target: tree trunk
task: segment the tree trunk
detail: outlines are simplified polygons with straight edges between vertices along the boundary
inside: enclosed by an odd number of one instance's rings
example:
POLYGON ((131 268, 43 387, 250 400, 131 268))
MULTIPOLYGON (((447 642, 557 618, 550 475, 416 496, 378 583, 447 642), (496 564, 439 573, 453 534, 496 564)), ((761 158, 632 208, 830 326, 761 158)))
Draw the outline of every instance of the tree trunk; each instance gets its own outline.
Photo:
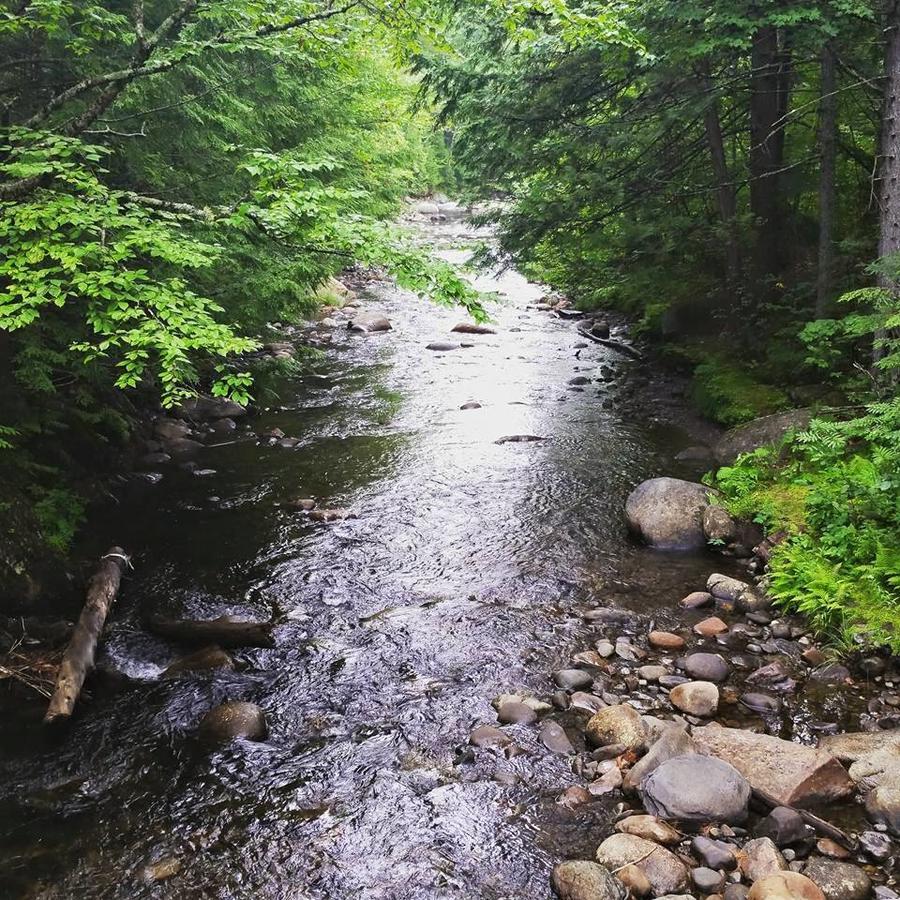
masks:
MULTIPOLYGON (((880 143, 878 193, 880 205, 880 230, 878 256, 882 260, 900 252, 900 141, 897 136, 900 125, 900 3, 895 0, 889 5, 885 24, 887 43, 886 55, 883 121, 880 143)), ((895 294, 900 293, 900 286, 897 279, 883 272, 878 277, 879 286, 895 294)), ((885 335, 881 333, 876 336, 874 355, 876 363, 884 352, 877 344, 877 339, 883 339, 885 335)))
POLYGON ((244 646, 273 647, 272 623, 243 620, 225 616, 211 620, 176 620, 154 615, 145 622, 149 630, 164 637, 184 643, 205 645, 214 644, 224 647, 240 647, 244 646))
POLYGON ((821 95, 819 113, 819 150, 820 156, 818 273, 815 318, 824 318, 834 292, 834 230, 836 166, 837 108, 835 55, 833 43, 830 39, 823 48, 821 59, 821 95))
POLYGON ((84 606, 60 666, 56 686, 44 719, 45 723, 50 724, 71 715, 88 673, 93 667, 97 643, 109 611, 117 596, 122 573, 127 563, 127 558, 122 548, 114 547, 101 560, 99 568, 89 582, 84 606))
POLYGON ((749 165, 750 173, 750 205, 757 222, 756 257, 757 277, 765 279, 779 275, 784 265, 784 231, 785 217, 780 188, 780 171, 784 163, 785 121, 790 91, 791 71, 789 53, 780 49, 777 27, 767 25, 759 29, 753 38, 751 56, 750 141, 749 165))
POLYGON ((718 209, 725 234, 726 268, 726 284, 730 290, 736 289, 740 283, 742 265, 739 238, 736 219, 737 207, 735 187, 727 163, 719 110, 718 98, 707 65, 701 73, 701 86, 705 95, 704 112, 704 124, 713 172, 716 183, 718 209))

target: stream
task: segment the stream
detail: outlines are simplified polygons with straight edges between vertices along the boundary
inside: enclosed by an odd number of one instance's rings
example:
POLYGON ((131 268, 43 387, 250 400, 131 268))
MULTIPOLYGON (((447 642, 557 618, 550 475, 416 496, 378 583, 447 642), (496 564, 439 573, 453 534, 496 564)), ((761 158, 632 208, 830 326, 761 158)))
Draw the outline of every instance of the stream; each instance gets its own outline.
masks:
MULTIPOLYGON (((466 746, 473 726, 497 723, 490 701, 503 692, 524 691, 546 698, 555 691, 550 675, 598 637, 579 613, 594 605, 619 605, 665 623, 679 599, 727 563, 708 555, 660 555, 639 548, 626 537, 622 510, 629 489, 646 477, 663 473, 697 478, 701 469, 673 461, 676 452, 697 441, 696 425, 670 382, 611 349, 583 341, 574 324, 535 306, 543 291, 510 270, 478 277, 478 286, 501 295, 491 310, 497 335, 450 335, 463 314, 419 300, 386 281, 369 282, 360 294, 365 307, 389 316, 392 332, 360 336, 340 327, 313 375, 286 380, 276 404, 245 421, 257 433, 276 427, 301 440, 293 450, 241 438, 213 441, 198 460, 209 476, 165 467, 161 483, 133 491, 90 523, 95 556, 116 542, 133 554, 133 566, 108 626, 98 668, 71 727, 62 738, 41 733, 38 703, 5 708, 0 753, 0 896, 14 898, 416 898, 549 898, 549 870, 560 858, 593 852, 616 795, 577 813, 559 806, 558 796, 577 780, 566 757, 545 749, 533 727, 509 727, 523 753, 511 756, 466 746), (276 648, 236 651, 239 669, 163 679, 160 673, 186 650, 146 633, 140 617, 149 612, 201 618, 231 613, 278 621, 276 648), (227 699, 252 700, 267 712, 269 738, 211 750, 196 741, 196 724, 210 707, 227 699), (299 496, 354 510, 358 518, 325 525, 277 505, 299 496), (457 339, 473 345, 444 353, 425 350, 430 341, 457 339), (153 881, 144 868, 160 861, 171 866, 170 878, 153 881), (516 433, 540 436, 538 443, 495 443, 516 433), (567 383, 580 373, 595 379, 579 391, 567 383)), ((475 233, 457 208, 447 206, 444 221, 420 224, 422 237, 448 259, 464 260, 475 233)), ((291 340, 324 330, 304 325, 291 340)))

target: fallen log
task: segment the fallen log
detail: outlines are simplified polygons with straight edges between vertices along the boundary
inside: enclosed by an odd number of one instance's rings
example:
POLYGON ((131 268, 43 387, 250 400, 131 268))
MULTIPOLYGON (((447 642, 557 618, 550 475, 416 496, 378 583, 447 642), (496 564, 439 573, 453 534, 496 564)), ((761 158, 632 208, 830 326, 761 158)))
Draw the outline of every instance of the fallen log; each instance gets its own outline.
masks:
POLYGON ((182 643, 204 645, 216 644, 222 647, 237 647, 248 646, 269 648, 275 646, 272 630, 273 623, 240 619, 232 616, 225 615, 213 620, 185 620, 171 619, 161 616, 153 616, 147 619, 146 624, 149 630, 160 636, 182 643))
POLYGON ((71 639, 64 653, 44 722, 50 724, 69 717, 72 713, 88 673, 93 668, 97 643, 110 609, 117 597, 122 573, 130 560, 121 548, 113 547, 101 558, 99 567, 88 583, 86 600, 71 639))
POLYGON ((799 814, 806 824, 810 826, 818 833, 833 840, 845 848, 854 852, 857 850, 857 842, 850 835, 823 819, 806 810, 797 808, 781 802, 774 796, 760 789, 751 786, 751 795, 756 804, 767 812, 777 807, 786 807, 793 810, 799 814))
POLYGON ((583 337, 598 343, 632 358, 638 360, 642 359, 642 355, 639 351, 628 345, 616 340, 606 338, 602 338, 583 328, 578 328, 576 332, 583 337))

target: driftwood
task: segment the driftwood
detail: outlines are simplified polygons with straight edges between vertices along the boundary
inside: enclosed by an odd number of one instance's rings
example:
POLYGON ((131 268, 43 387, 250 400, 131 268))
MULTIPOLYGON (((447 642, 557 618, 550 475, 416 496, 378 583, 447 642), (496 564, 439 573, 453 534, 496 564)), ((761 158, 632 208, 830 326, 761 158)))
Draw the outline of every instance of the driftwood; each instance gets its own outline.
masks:
POLYGON ((631 358, 638 360, 642 359, 641 353, 632 347, 619 341, 607 338, 602 338, 583 328, 577 328, 578 334, 583 337, 615 350, 631 358))
POLYGON ((249 621, 226 616, 211 620, 180 620, 157 616, 151 616, 146 623, 149 630, 163 637, 183 643, 203 645, 216 644, 223 647, 236 647, 249 646, 269 648, 275 646, 272 631, 273 624, 269 622, 249 621))
POLYGON ((770 794, 760 789, 751 786, 752 799, 760 806, 764 808, 767 812, 777 807, 786 807, 793 810, 799 814, 806 824, 810 826, 818 833, 833 840, 847 849, 855 852, 857 848, 857 842, 845 832, 821 818, 805 810, 796 808, 780 801, 770 794))
POLYGON ((87 675, 93 667, 97 643, 110 609, 117 597, 122 573, 128 563, 128 558, 121 548, 113 547, 101 559, 99 567, 88 583, 85 603, 77 624, 62 659, 54 691, 43 722, 50 724, 71 716, 87 675))

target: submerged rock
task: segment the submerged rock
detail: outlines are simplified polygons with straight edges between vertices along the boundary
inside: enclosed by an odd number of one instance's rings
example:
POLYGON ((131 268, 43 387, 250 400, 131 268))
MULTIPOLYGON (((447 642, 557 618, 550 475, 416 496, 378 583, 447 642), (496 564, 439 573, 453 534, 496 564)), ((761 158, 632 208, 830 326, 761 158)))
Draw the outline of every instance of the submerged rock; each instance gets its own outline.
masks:
POLYGON ((208 671, 218 669, 234 670, 234 662, 231 656, 219 646, 208 646, 186 656, 171 664, 163 673, 163 677, 173 677, 184 673, 208 671))
POLYGON ((267 733, 267 725, 264 711, 256 704, 240 701, 231 701, 220 705, 208 711, 199 724, 199 733, 202 739, 209 742, 222 744, 237 739, 245 739, 255 741, 263 740, 267 733))
POLYGON ((628 496, 625 510, 628 527, 636 536, 650 546, 658 549, 677 550, 695 549, 704 546, 706 541, 702 525, 703 512, 708 505, 712 491, 704 485, 672 478, 655 478, 642 483, 628 496))
POLYGON ((684 668, 688 675, 699 681, 707 681, 718 683, 725 681, 728 677, 730 670, 728 664, 720 655, 709 653, 692 653, 684 659, 684 668))
POLYGON ((426 345, 427 350, 438 352, 448 352, 460 349, 460 344, 454 342, 436 341, 437 342, 432 342, 426 345))
POLYGON ((490 325, 463 322, 458 324, 452 328, 452 332, 479 335, 493 335, 497 333, 496 329, 490 325))

